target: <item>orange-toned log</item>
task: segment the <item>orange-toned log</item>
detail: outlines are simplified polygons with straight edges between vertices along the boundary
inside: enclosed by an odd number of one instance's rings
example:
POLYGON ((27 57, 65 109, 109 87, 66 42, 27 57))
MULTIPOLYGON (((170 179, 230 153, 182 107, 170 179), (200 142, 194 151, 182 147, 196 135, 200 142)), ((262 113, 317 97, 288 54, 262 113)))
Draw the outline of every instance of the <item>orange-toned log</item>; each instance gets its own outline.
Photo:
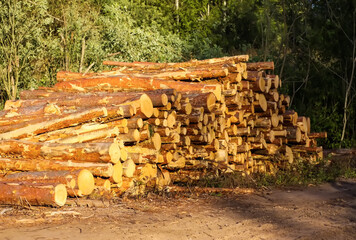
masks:
POLYGON ((149 77, 135 77, 124 75, 116 75, 118 76, 103 77, 90 79, 81 79, 64 82, 57 83, 54 87, 54 89, 63 90, 74 91, 79 88, 85 89, 98 88, 99 85, 101 89, 108 89, 113 88, 121 90, 145 90, 168 89, 175 89, 182 92, 200 92, 204 93, 209 92, 213 92, 216 96, 219 101, 221 98, 221 85, 207 85, 202 83, 180 82, 169 80, 161 80, 149 77))
POLYGON ((319 132, 315 133, 309 133, 308 136, 310 138, 327 138, 327 132, 319 132))
MULTIPOLYGON (((59 108, 77 106, 75 107, 86 108, 104 106, 118 105, 129 102, 138 102, 137 108, 144 108, 153 105, 150 97, 154 98, 159 107, 163 104, 167 104, 168 102, 167 96, 160 93, 155 94, 151 93, 149 97, 146 93, 138 92, 118 92, 112 93, 100 92, 95 93, 89 93, 84 94, 80 93, 68 95, 65 95, 58 97, 47 98, 41 99, 19 100, 20 103, 19 110, 25 110, 28 108, 34 108, 35 105, 38 108, 45 108, 49 103, 54 104, 59 108), (161 98, 165 101, 163 103, 161 98)), ((152 111, 151 108, 147 110, 152 111)), ((149 117, 153 114, 146 116, 149 117)))
POLYGON ((83 162, 61 161, 42 159, 18 159, 4 158, 0 158, 0 169, 9 171, 57 171, 61 170, 66 171, 72 171, 86 169, 90 171, 94 176, 107 177, 111 177, 113 173, 113 165, 110 163, 99 163, 83 162))
POLYGON ((190 99, 189 100, 189 102, 193 108, 202 107, 203 107, 205 111, 210 112, 213 110, 216 104, 215 104, 217 99, 215 95, 211 93, 195 93, 193 94, 182 94, 182 97, 190 99))
POLYGON ((259 79, 255 79, 257 80, 253 82, 249 84, 251 85, 250 86, 249 89, 251 89, 256 92, 265 92, 266 87, 266 83, 264 79, 265 78, 257 78, 259 79))
POLYGON ((293 110, 287 110, 283 115, 283 124, 289 126, 295 126, 297 124, 298 114, 298 113, 293 110))
POLYGON ((263 74, 263 72, 261 71, 247 71, 246 74, 247 72, 247 76, 245 78, 246 80, 253 81, 257 81, 257 80, 262 78, 263 74))
POLYGON ((322 147, 310 147, 300 146, 296 145, 291 147, 293 151, 297 152, 312 153, 316 153, 324 151, 322 147))
POLYGON ((85 162, 106 162, 117 163, 120 159, 120 150, 118 142, 110 143, 73 143, 69 144, 61 143, 52 143, 42 142, 44 143, 16 140, 0 140, 0 154, 3 156, 11 156, 15 155, 20 156, 24 158, 30 158, 34 159, 39 158, 49 159, 62 161, 71 160, 85 162))
POLYGON ((222 67, 218 69, 202 69, 186 70, 188 69, 177 71, 171 71, 167 70, 163 72, 150 74, 137 74, 131 75, 129 76, 148 77, 152 77, 157 79, 168 80, 190 80, 195 81, 193 80, 199 81, 202 79, 209 79, 213 78, 226 77, 228 74, 228 69, 223 67, 222 67))
POLYGON ((60 116, 42 117, 30 121, 12 125, 6 128, 0 128, 0 132, 4 132, 0 135, 0 139, 18 139, 26 137, 31 135, 35 135, 59 129, 71 126, 77 124, 84 123, 99 118, 123 118, 123 114, 121 107, 110 107, 106 108, 104 107, 100 108, 95 108, 81 111, 74 113, 67 113, 60 116))
POLYGON ((274 62, 255 62, 251 63, 246 63, 247 67, 247 70, 252 71, 269 70, 274 70, 274 62))
POLYGON ((131 62, 133 63, 126 62, 104 61, 103 63, 104 65, 132 67, 136 68, 151 69, 160 69, 169 67, 172 68, 189 67, 202 65, 211 64, 223 63, 229 61, 231 61, 235 63, 248 61, 249 57, 248 55, 239 55, 235 56, 218 58, 215 58, 203 60, 192 60, 187 62, 175 63, 163 63, 141 62, 131 62))
POLYGON ((73 189, 78 189, 82 195, 87 195, 91 194, 94 189, 94 178, 91 172, 86 169, 81 170, 73 171, 40 171, 20 172, 7 175, 3 178, 0 181, 19 182, 27 181, 31 181, 34 183, 42 184, 53 183, 60 183, 66 185, 68 189, 69 185, 73 189), (74 181, 74 184, 71 182, 74 181))
MULTIPOLYGON (((16 108, 16 111, 12 111, 16 113, 16 115, 15 116, 7 117, 8 116, 2 117, 0 119, 0 128, 13 125, 29 121, 39 118, 40 114, 43 114, 43 111, 36 108, 37 109, 32 109, 30 113, 19 113, 19 112, 16 108), (35 111, 32 111, 33 110, 35 111)), ((2 111, 6 111, 8 110, 4 110, 2 111)))
POLYGON ((265 98, 264 94, 259 94, 258 100, 254 102, 253 101, 253 105, 255 110, 260 112, 264 112, 266 111, 268 106, 266 98, 265 98))
POLYGON ((142 118, 137 117, 133 117, 129 119, 127 119, 127 127, 132 129, 136 128, 138 129, 142 128, 144 124, 143 125, 143 121, 142 118))
POLYGON ((58 71, 56 77, 57 82, 73 80, 74 79, 79 79, 85 77, 92 76, 101 73, 87 73, 87 74, 75 72, 65 71, 58 71))
POLYGON ((299 143, 302 139, 302 134, 300 128, 298 127, 292 128, 294 127, 289 127, 285 129, 287 130, 287 136, 288 142, 294 142, 299 143))
POLYGON ((50 140, 47 142, 56 143, 83 143, 90 142, 102 139, 113 138, 119 136, 119 134, 124 134, 129 132, 127 131, 129 131, 127 127, 119 127, 121 128, 115 127, 107 127, 101 129, 82 133, 77 135, 78 134, 70 134, 67 136, 60 136, 59 138, 50 140))
MULTIPOLYGON (((75 126, 57 130, 49 132, 35 136, 31 136, 27 138, 21 139, 23 140, 32 142, 37 141, 43 142, 44 141, 55 143, 56 142, 66 143, 72 136, 75 143, 88 141, 89 139, 93 140, 99 138, 113 137, 121 133, 127 133, 128 129, 127 125, 128 123, 128 119, 121 119, 119 120, 113 121, 105 123, 87 123, 80 125, 75 126)), ((70 143, 69 140, 67 143, 70 143)))
POLYGON ((61 184, 53 185, 34 185, 30 186, 17 183, 0 183, 0 204, 18 205, 22 206, 35 205, 58 206, 62 206, 65 204, 67 197, 67 191, 65 185, 61 184))
POLYGON ((271 88, 272 88, 276 89, 280 87, 280 80, 278 75, 267 75, 267 78, 272 80, 272 84, 271 88))

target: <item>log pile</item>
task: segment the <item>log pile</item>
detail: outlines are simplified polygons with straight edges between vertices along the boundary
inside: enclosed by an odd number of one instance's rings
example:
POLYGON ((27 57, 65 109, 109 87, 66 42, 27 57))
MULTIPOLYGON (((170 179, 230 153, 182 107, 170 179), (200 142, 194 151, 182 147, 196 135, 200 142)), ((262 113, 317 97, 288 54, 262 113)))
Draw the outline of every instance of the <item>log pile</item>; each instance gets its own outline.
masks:
POLYGON ((270 62, 247 63, 248 55, 236 56, 178 63, 119 62, 105 61, 106 65, 115 66, 109 71, 86 74, 62 71, 57 74, 57 83, 54 87, 22 91, 18 101, 7 101, 0 115, 0 187, 0 203, 63 206, 67 197, 80 197, 96 193, 103 194, 109 192, 117 196, 126 192, 133 194, 151 187, 160 189, 172 182, 184 182, 197 180, 212 172, 233 172, 238 171, 248 174, 256 172, 273 172, 287 163, 292 163, 295 157, 305 158, 313 162, 322 157, 322 148, 317 146, 316 138, 326 137, 326 133, 310 133, 310 119, 289 109, 290 97, 277 92, 282 83, 277 75, 273 75, 274 63, 270 62))

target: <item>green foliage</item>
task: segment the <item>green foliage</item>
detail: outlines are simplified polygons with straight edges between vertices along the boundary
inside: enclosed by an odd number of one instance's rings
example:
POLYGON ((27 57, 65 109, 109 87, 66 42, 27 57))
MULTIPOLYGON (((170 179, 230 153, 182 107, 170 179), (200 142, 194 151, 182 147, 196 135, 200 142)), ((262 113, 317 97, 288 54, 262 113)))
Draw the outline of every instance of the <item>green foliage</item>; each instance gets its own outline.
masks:
POLYGON ((1 21, 0 28, 0 70, 1 88, 5 93, 7 98, 14 99, 18 96, 18 88, 26 88, 33 79, 35 68, 34 62, 35 62, 41 48, 41 44, 44 37, 44 31, 46 26, 51 23, 51 19, 46 16, 47 6, 46 1, 42 0, 26 1, 9 0, 7 1, 0 1, 0 17, 1 21))
POLYGON ((170 61, 178 61, 182 59, 183 55, 184 42, 176 35, 172 33, 167 33, 166 35, 162 35, 156 28, 148 26, 138 26, 137 22, 133 19, 131 14, 126 6, 116 3, 111 5, 105 6, 103 15, 101 19, 101 23, 103 27, 103 48, 105 52, 116 54, 113 59, 121 61, 151 61, 155 62, 170 61))

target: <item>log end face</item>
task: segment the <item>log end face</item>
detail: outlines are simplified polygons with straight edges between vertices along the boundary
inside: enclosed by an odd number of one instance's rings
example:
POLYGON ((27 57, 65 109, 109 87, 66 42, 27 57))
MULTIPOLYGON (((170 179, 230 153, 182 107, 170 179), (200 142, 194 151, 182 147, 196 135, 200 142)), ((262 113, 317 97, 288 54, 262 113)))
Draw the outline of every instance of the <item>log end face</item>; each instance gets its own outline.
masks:
POLYGON ((122 162, 120 162, 116 163, 113 167, 113 172, 112 179, 115 183, 119 183, 122 182, 123 171, 123 167, 121 163, 122 162))
POLYGON ((190 115, 192 111, 192 105, 189 103, 188 102, 185 106, 185 113, 188 115, 190 115))
POLYGON ((267 103, 267 101, 264 95, 265 94, 261 94, 260 93, 259 98, 258 102, 259 100, 259 105, 263 111, 266 111, 268 106, 267 103))
POLYGON ((115 164, 115 163, 119 162, 121 157, 121 153, 118 142, 117 141, 113 141, 115 142, 111 144, 109 148, 109 153, 111 160, 111 162, 115 164))
POLYGON ((153 140, 154 147, 156 150, 160 150, 161 148, 161 137, 158 133, 154 133, 154 134, 152 138, 152 142, 153 140))
POLYGON ((135 169, 136 171, 136 166, 133 160, 130 159, 126 160, 123 164, 123 175, 126 177, 132 178, 134 175, 135 169))
POLYGON ((128 157, 128 154, 126 149, 125 148, 121 148, 120 153, 121 151, 121 159, 122 161, 126 161, 128 157))
POLYGON ((137 121, 137 126, 138 128, 142 128, 143 126, 143 122, 142 118, 138 118, 137 121))
POLYGON ((95 185, 95 183, 93 175, 89 170, 85 169, 83 170, 81 170, 79 174, 77 179, 78 183, 78 188, 81 192, 84 195, 88 195, 92 193, 94 189, 95 185))
POLYGON ((133 137, 135 141, 139 141, 141 137, 141 136, 140 132, 136 129, 135 129, 132 134, 133 137))
POLYGON ((218 99, 215 94, 209 94, 209 97, 208 95, 206 102, 207 100, 207 108, 209 112, 212 112, 215 107, 216 101, 218 99))
POLYGON ((278 128, 279 123, 279 119, 278 115, 274 113, 273 115, 272 113, 271 120, 272 126, 276 128, 277 126, 278 128))
POLYGON ((217 83, 216 88, 213 92, 214 96, 215 94, 216 100, 220 101, 222 97, 222 88, 220 84, 218 84, 217 83))
MULTIPOLYGON (((148 118, 150 118, 153 114, 153 104, 151 99, 148 95, 144 94, 140 97, 140 102, 141 112, 148 118)), ((168 104, 168 101, 167 102, 168 104)))
POLYGON ((165 106, 168 104, 168 96, 167 95, 163 93, 161 96, 162 105, 165 106))
POLYGON ((54 189, 54 199, 55 203, 59 206, 64 206, 65 202, 66 204, 67 196, 67 192, 66 188, 64 184, 58 184, 54 189))

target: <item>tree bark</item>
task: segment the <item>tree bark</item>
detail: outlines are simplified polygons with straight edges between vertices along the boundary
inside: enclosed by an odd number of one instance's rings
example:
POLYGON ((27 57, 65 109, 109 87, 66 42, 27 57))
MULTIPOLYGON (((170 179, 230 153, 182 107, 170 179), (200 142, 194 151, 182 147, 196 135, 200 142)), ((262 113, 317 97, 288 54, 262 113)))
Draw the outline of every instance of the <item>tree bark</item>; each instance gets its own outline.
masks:
POLYGON ((64 206, 67 198, 67 193, 66 188, 63 184, 51 185, 23 185, 19 183, 0 183, 0 203, 5 204, 25 206, 30 205, 38 205, 53 206, 57 207, 60 206, 64 206))

